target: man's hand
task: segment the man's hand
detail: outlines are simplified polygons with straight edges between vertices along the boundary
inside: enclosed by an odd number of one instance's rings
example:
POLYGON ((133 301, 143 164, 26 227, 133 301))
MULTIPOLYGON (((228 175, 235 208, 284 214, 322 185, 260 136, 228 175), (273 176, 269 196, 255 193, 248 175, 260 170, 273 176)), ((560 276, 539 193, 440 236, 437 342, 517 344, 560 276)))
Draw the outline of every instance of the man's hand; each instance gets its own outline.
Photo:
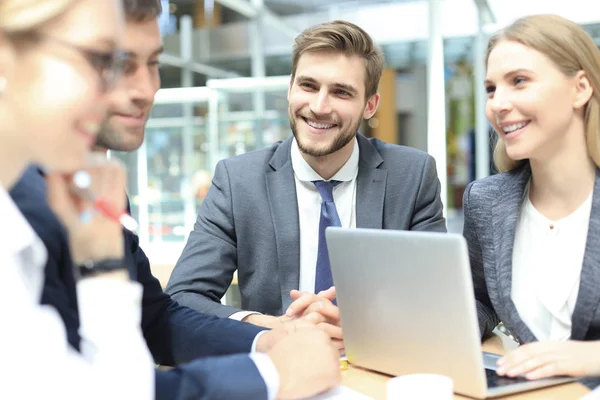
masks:
POLYGON ((293 290, 289 293, 294 301, 289 307, 285 315, 289 318, 296 318, 301 317, 315 324, 329 335, 333 343, 340 353, 343 354, 345 350, 343 340, 343 334, 341 326, 339 308, 332 303, 336 296, 336 291, 334 286, 329 289, 315 294, 293 290))
POLYGON ((279 374, 280 380, 278 398, 282 400, 307 398, 337 387, 341 380, 337 351, 333 348, 327 335, 321 330, 314 328, 308 328, 288 335, 282 338, 267 354, 273 362, 279 374))
POLYGON ((285 315, 278 317, 268 315, 258 314, 250 314, 242 319, 243 322, 249 323, 254 325, 263 327, 271 329, 275 329, 281 327, 283 323, 284 323, 292 319, 285 315))
POLYGON ((277 327, 265 332, 261 334, 256 344, 256 351, 266 353, 276 344, 286 336, 300 332, 308 329, 313 331, 316 327, 316 323, 304 318, 294 320, 290 320, 284 323, 280 323, 277 327))
POLYGON ((512 377, 523 375, 528 379, 538 379, 560 375, 564 375, 576 377, 595 376, 600 376, 600 357, 596 357, 600 352, 600 341, 570 341, 550 341, 536 342, 523 345, 509 353, 498 361, 497 374, 512 377))
MULTIPOLYGON (((294 300, 287 310, 285 315, 289 317, 299 316, 310 313, 313 310, 309 310, 309 308, 314 305, 319 307, 314 304, 319 302, 327 303, 327 302, 337 309, 337 307, 333 305, 332 301, 336 298, 336 290, 334 286, 330 288, 315 295, 315 294, 308 292, 303 292, 296 290, 292 290, 290 293, 291 298, 294 300)), ((337 312, 338 320, 339 318, 339 312, 337 312)), ((335 316, 335 313, 331 314, 335 316)))

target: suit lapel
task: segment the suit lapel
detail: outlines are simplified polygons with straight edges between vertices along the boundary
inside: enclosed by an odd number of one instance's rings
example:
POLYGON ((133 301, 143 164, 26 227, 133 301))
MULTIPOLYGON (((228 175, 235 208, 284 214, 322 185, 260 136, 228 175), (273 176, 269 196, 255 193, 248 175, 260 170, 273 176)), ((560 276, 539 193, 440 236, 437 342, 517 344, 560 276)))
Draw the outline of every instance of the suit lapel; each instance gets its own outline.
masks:
POLYGON ((522 342, 529 342, 536 339, 529 329, 521 319, 511 297, 512 287, 512 263, 515 234, 520 212, 525 188, 531 175, 529 164, 526 165, 515 171, 507 174, 504 183, 498 186, 496 195, 492 205, 493 248, 495 253, 496 266, 496 291, 499 302, 503 307, 498 313, 501 319, 512 333, 522 342))
POLYGON ((383 214, 387 174, 387 170, 379 168, 383 161, 383 159, 375 147, 365 138, 361 135, 357 135, 360 153, 359 170, 357 178, 356 211, 356 226, 359 228, 366 228, 379 229, 384 228, 383 223, 383 214))
POLYGON ((274 169, 265 174, 268 199, 273 220, 277 253, 279 283, 281 291, 282 309, 286 308, 290 302, 289 292, 293 289, 298 289, 299 285, 300 256, 299 241, 299 220, 294 173, 291 162, 290 153, 292 140, 290 137, 280 145, 270 161, 270 166, 274 169))
POLYGON ((572 328, 571 339, 576 340, 583 340, 587 333, 592 319, 600 301, 600 252, 598 248, 597 238, 600 238, 600 218, 594 217, 600 214, 600 178, 597 170, 593 194, 591 211, 581 274, 579 291, 577 301, 572 318, 572 328))

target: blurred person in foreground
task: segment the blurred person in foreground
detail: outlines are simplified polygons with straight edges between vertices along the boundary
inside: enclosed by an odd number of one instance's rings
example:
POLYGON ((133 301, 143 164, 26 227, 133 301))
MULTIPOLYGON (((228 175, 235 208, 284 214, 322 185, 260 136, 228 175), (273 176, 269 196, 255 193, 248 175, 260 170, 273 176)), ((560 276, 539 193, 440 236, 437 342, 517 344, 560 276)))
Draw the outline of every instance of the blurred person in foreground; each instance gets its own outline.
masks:
MULTIPOLYGON (((139 238, 133 233, 124 229, 125 258, 131 269, 131 276, 143 285, 141 328, 155 363, 178 367, 170 370, 155 370, 156 398, 161 399, 213 398, 234 399, 261 399, 306 397, 334 386, 339 382, 339 369, 334 351, 327 336, 315 328, 313 323, 299 322, 271 331, 235 321, 222 320, 179 305, 163 292, 159 282, 151 273, 149 261, 139 245, 139 238), (295 334, 287 335, 297 329, 295 334)), ((124 10, 126 22, 121 44, 127 56, 120 85, 108 96, 108 119, 96 139, 95 151, 102 156, 107 150, 134 151, 142 144, 155 93, 161 87, 157 60, 162 50, 162 41, 158 24, 161 9, 159 0, 124 0, 124 10)), ((72 258, 66 243, 66 233, 45 200, 46 185, 43 174, 37 167, 31 167, 24 175, 11 194, 48 249, 49 256, 46 268, 46 279, 42 301, 56 308, 64 320, 71 345, 75 348, 82 347, 79 317, 72 258)))
POLYGON ((122 188, 125 183, 124 170, 117 165, 102 163, 90 167, 86 162, 106 112, 108 96, 117 78, 122 56, 118 48, 124 25, 120 1, 115 0, 0 0, 0 280, 4 288, 0 291, 0 313, 3 322, 0 331, 0 352, 2 356, 0 398, 123 399, 153 399, 153 364, 139 328, 142 287, 128 278, 120 225, 100 214, 91 212, 91 202, 74 195, 71 182, 73 173, 84 168, 92 179, 92 190, 118 207, 125 207, 125 198, 122 188), (78 270, 79 279, 76 284, 80 315, 82 344, 79 353, 69 346, 64 326, 55 308, 39 305, 47 255, 46 248, 7 194, 29 163, 36 163, 51 171, 47 176, 49 203, 64 227, 74 265, 94 266, 93 270, 83 267, 78 270))

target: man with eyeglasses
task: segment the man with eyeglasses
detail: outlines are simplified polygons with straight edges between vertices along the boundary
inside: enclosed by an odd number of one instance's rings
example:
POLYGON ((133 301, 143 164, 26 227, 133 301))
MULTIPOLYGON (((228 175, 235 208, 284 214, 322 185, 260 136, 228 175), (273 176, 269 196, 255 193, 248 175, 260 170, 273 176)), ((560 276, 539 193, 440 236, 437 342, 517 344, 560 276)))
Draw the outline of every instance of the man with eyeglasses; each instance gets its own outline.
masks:
MULTIPOLYGON (((254 399, 295 398, 311 396, 336 385, 340 381, 337 354, 326 335, 308 322, 302 321, 277 330, 267 331, 252 325, 202 314, 179 305, 163 292, 158 280, 152 276, 148 259, 140 247, 137 236, 124 230, 127 262, 131 267, 130 274, 144 286, 141 323, 145 339, 156 363, 176 367, 170 370, 156 370, 156 399, 192 399, 197 398, 254 399)), ((105 129, 98 135, 97 150, 135 151, 143 142, 146 122, 152 108, 154 96, 160 86, 158 58, 163 49, 157 19, 162 9, 158 0, 124 0, 127 23, 123 43, 125 53, 104 53, 75 46, 61 39, 60 44, 72 47, 79 51, 98 72, 100 90, 109 90, 121 65, 123 74, 118 87, 110 92, 110 102, 105 129)), ((66 233, 45 202, 45 182, 39 170, 33 166, 24 175, 11 194, 48 249, 49 256, 42 302, 56 308, 65 323, 70 344, 76 348, 80 348, 79 319, 73 265, 68 250, 66 233)))

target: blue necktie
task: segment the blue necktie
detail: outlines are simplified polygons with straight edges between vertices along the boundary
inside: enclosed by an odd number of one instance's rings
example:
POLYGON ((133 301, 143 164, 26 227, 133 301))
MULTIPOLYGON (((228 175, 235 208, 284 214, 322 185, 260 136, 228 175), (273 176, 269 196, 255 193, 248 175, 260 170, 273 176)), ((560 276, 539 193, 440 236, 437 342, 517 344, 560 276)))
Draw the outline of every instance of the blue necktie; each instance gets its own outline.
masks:
POLYGON ((320 219, 319 226, 319 233, 318 252, 316 268, 315 285, 315 293, 319 293, 320 291, 329 289, 333 284, 333 280, 326 242, 325 233, 325 229, 329 226, 336 226, 341 227, 341 223, 335 205, 333 197, 333 188, 341 182, 339 181, 313 181, 322 198, 320 219))

